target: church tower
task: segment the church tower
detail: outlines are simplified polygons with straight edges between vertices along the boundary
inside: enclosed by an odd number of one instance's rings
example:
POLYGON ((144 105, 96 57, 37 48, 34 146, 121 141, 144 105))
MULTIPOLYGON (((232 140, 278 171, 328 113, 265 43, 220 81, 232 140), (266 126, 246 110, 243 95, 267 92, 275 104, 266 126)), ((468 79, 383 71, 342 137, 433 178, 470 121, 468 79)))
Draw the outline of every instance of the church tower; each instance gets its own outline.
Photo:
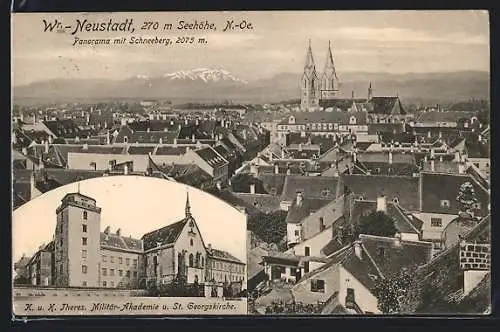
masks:
POLYGON ((367 98, 369 102, 371 100, 373 96, 372 83, 370 82, 368 90, 368 94, 367 98))
POLYGON ((309 43, 304 70, 301 83, 301 109, 306 110, 313 108, 317 108, 319 105, 320 89, 320 85, 319 78, 317 74, 313 57, 310 40, 309 39, 309 43))
POLYGON ((330 40, 329 42, 328 49, 324 71, 321 80, 321 99, 334 99, 340 97, 340 82, 337 75, 332 54, 331 49, 330 40))

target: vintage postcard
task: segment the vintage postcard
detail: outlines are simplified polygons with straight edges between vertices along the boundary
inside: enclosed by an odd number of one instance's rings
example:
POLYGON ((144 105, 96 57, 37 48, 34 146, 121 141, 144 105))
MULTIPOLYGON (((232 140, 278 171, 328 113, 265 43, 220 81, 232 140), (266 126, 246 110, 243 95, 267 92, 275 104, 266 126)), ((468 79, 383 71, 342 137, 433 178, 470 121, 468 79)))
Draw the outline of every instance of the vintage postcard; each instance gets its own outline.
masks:
POLYGON ((58 315, 381 315, 389 314, 434 315, 490 314, 491 310, 490 205, 490 78, 489 14, 485 11, 333 11, 69 13, 12 14, 12 49, 13 285, 13 306, 16 317, 58 315))

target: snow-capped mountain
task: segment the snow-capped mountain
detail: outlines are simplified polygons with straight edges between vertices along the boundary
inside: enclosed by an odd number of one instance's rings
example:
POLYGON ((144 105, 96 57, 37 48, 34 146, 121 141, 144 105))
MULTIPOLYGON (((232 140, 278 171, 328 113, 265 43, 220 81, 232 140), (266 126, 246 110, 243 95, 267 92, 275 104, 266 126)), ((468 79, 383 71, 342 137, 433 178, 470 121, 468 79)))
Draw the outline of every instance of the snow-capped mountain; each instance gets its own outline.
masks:
POLYGON ((191 80, 195 81, 197 80, 201 80, 207 83, 210 82, 231 81, 246 84, 246 81, 235 76, 230 73, 229 71, 222 69, 196 68, 198 69, 187 70, 183 70, 171 73, 164 74, 163 77, 168 78, 171 80, 191 80))

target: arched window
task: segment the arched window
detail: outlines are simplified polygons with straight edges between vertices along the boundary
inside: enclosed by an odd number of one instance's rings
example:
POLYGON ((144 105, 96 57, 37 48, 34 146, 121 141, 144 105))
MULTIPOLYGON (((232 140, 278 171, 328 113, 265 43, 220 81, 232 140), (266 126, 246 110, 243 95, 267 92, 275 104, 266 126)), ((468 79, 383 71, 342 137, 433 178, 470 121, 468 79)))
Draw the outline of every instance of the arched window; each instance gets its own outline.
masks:
POLYGON ((193 267, 194 259, 193 254, 190 254, 189 257, 189 267, 193 267))
POLYGON ((201 260, 201 267, 204 267, 205 261, 204 263, 204 258, 202 255, 201 260))
POLYGON ((193 239, 190 239, 190 245, 193 246, 193 239))
POLYGON ((195 267, 200 267, 200 258, 201 254, 200 253, 196 253, 195 263, 195 267))
POLYGON ((87 220, 88 215, 87 211, 83 211, 83 219, 86 220, 87 220))
POLYGON ((182 266, 182 257, 181 253, 178 253, 178 272, 180 273, 182 266))

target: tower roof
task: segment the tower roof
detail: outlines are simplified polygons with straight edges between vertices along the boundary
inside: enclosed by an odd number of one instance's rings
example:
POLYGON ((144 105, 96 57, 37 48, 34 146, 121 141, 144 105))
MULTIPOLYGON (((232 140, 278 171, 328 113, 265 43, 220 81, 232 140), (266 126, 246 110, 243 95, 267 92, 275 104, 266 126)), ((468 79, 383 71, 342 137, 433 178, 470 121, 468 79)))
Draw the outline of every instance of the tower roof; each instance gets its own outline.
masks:
POLYGON ((309 43, 306 58, 304 69, 304 74, 305 74, 310 77, 312 76, 316 76, 316 70, 313 55, 311 46, 311 42, 309 39, 309 43))
POLYGON ((189 192, 188 189, 186 193, 186 197, 185 214, 186 218, 191 216, 190 207, 189 196, 189 192))
POLYGON ((339 80, 338 79, 336 72, 334 61, 331 49, 331 43, 329 40, 328 47, 327 56, 326 58, 325 67, 324 71, 325 75, 333 75, 335 79, 339 80))

